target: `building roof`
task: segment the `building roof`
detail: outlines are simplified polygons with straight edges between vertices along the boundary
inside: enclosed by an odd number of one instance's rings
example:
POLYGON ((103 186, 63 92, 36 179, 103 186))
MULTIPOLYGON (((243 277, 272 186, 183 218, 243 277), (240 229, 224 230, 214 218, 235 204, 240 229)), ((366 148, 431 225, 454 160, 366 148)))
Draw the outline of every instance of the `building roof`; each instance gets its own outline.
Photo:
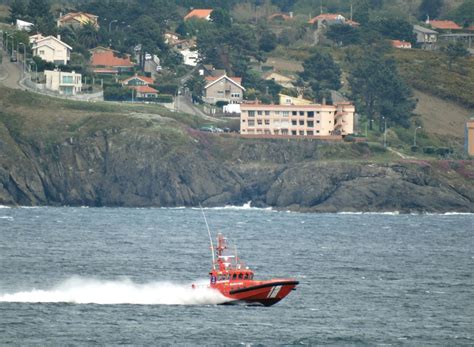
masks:
POLYGON ((268 17, 268 21, 269 20, 281 19, 285 21, 291 20, 295 19, 291 16, 283 13, 274 13, 268 17))
POLYGON ((296 108, 309 109, 320 108, 325 109, 336 110, 338 105, 344 106, 353 107, 353 103, 342 103, 334 105, 311 104, 301 105, 284 105, 272 104, 250 103, 241 103, 241 109, 251 110, 255 109, 256 110, 281 110, 283 109, 292 110, 296 108))
POLYGON ((116 69, 115 69, 97 68, 92 70, 94 71, 93 72, 97 74, 118 74, 118 70, 116 69))
POLYGON ((423 32, 421 33, 430 34, 438 34, 438 32, 422 26, 418 25, 415 24, 413 27, 414 31, 423 32))
POLYGON ((324 13, 326 14, 321 14, 309 20, 309 24, 313 24, 321 20, 332 21, 341 20, 345 20, 345 17, 341 16, 343 15, 338 14, 324 13))
POLYGON ((154 82, 153 78, 144 76, 140 76, 137 75, 130 77, 121 82, 124 84, 129 84, 127 83, 134 79, 139 79, 143 81, 148 84, 153 84, 154 82))
POLYGON ((206 89, 208 88, 217 82, 222 79, 227 79, 227 80, 243 90, 245 90, 245 89, 241 84, 242 78, 240 77, 230 77, 225 74, 219 77, 209 76, 204 79, 209 83, 206 84, 204 88, 206 89))
POLYGON ((158 90, 154 89, 154 88, 147 86, 130 86, 130 88, 134 89, 138 92, 143 93, 158 93, 158 90))
POLYGON ((349 19, 346 19, 345 22, 345 24, 352 26, 360 26, 360 23, 349 19))
POLYGON ((470 31, 474 31, 474 24, 470 26, 466 28, 466 29, 470 31))
POLYGON ((448 30, 458 30, 462 29, 459 25, 452 21, 448 20, 430 20, 428 24, 433 28, 437 29, 448 30))
POLYGON ((55 37, 50 35, 51 36, 44 37, 35 41, 33 44, 33 49, 40 46, 45 45, 47 41, 53 40, 66 47, 70 50, 73 48, 62 41, 55 37))
POLYGON ((411 47, 411 43, 406 41, 400 40, 391 40, 391 44, 393 47, 400 48, 411 47))
POLYGON ((70 12, 59 18, 59 22, 64 22, 70 20, 76 20, 83 24, 88 21, 94 22, 97 20, 98 16, 89 13, 81 12, 70 12))
POLYGON ((187 14, 184 18, 184 20, 191 19, 189 18, 207 19, 211 14, 213 10, 214 9, 193 9, 192 11, 187 14))
POLYGON ((120 67, 130 67, 134 66, 130 59, 130 55, 125 55, 125 57, 118 57, 114 51, 108 50, 109 51, 93 52, 91 59, 92 66, 120 67))

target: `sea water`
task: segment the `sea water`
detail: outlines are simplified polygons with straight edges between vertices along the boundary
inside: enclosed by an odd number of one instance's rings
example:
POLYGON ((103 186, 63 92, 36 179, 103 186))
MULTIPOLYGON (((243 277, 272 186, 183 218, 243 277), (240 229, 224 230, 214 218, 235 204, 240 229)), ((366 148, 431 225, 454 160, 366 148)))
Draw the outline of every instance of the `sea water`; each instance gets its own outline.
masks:
POLYGON ((474 216, 469 214, 429 215, 367 214, 305 214, 246 208, 205 209, 212 233, 222 232, 237 245, 238 254, 255 272, 258 278, 294 277, 300 282, 296 290, 273 307, 234 306, 216 305, 226 300, 220 294, 201 286, 196 290, 191 288, 191 283, 204 284, 212 262, 206 228, 200 209, 50 208, 0 208, 0 345, 128 344, 149 345, 421 345, 474 345, 474 290, 473 286, 474 252, 474 216))

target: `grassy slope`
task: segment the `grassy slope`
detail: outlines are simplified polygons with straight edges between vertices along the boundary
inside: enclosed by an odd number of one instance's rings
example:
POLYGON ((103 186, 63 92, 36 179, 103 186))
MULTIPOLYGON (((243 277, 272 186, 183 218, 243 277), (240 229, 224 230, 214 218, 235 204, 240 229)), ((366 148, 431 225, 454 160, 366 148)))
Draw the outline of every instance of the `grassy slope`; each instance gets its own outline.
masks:
POLYGON ((398 50, 393 50, 393 55, 399 65, 399 70, 409 84, 414 88, 441 98, 451 100, 466 107, 474 108, 474 59, 470 58, 465 58, 461 59, 454 64, 451 70, 448 69, 446 56, 440 52, 430 52, 416 49, 410 50, 398 50))

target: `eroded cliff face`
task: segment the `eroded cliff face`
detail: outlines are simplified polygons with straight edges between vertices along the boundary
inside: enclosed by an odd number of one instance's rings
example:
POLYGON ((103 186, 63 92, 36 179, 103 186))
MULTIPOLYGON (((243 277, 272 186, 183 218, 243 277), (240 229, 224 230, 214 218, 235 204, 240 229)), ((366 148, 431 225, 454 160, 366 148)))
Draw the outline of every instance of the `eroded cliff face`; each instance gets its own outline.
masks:
POLYGON ((181 206, 242 204, 251 200, 255 206, 270 206, 282 209, 321 212, 352 211, 379 211, 474 212, 473 162, 425 162, 409 161, 377 164, 361 157, 361 161, 321 160, 321 153, 331 146, 315 142, 235 141, 231 138, 224 141, 215 141, 215 135, 198 133, 188 129, 176 131, 129 128, 124 127, 117 129, 108 127, 92 132, 64 138, 59 142, 47 142, 44 138, 29 140, 12 133, 11 129, 0 122, 0 204, 15 205, 77 205, 100 206, 181 206))

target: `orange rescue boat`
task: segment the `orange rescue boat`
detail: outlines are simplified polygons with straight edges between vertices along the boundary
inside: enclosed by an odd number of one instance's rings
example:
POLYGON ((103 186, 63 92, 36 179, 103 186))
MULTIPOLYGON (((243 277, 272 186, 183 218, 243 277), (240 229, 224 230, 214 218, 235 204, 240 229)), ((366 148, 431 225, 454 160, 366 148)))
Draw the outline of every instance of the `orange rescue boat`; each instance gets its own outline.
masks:
POLYGON ((210 287, 218 290, 226 297, 231 300, 225 304, 241 303, 252 304, 257 304, 266 306, 270 306, 278 302, 288 295, 299 283, 296 279, 285 279, 255 280, 253 271, 238 259, 236 249, 233 254, 228 245, 227 240, 220 232, 217 236, 217 246, 214 248, 211 241, 212 254, 213 262, 212 269, 209 273, 210 277, 210 287))

